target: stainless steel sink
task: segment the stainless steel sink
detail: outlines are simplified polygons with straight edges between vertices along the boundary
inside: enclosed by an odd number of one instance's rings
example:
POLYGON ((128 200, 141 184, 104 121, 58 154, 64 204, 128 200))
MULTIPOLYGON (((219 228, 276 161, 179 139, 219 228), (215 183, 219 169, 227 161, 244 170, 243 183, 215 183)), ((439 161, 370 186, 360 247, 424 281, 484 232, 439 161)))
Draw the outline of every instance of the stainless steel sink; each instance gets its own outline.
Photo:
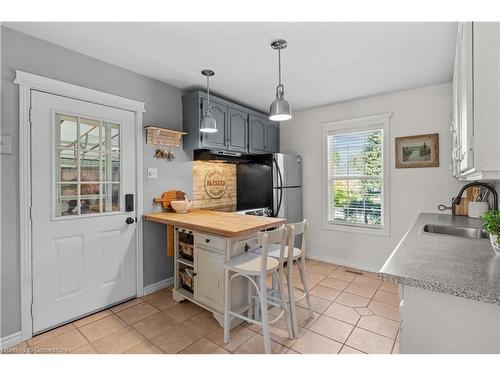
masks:
POLYGON ((488 233, 483 230, 484 229, 476 228, 464 227, 444 225, 432 224, 427 224, 422 228, 423 232, 437 234, 454 236, 467 238, 474 239, 488 239, 489 237, 488 233))

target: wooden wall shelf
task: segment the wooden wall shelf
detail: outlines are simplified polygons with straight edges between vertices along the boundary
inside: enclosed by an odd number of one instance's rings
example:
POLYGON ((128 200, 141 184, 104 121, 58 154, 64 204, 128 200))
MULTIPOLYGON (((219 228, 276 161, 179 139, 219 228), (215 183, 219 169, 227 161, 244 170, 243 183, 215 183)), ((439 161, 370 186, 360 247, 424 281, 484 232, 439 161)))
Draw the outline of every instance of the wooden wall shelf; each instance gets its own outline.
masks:
POLYGON ((180 147, 181 145, 182 136, 189 133, 173 130, 152 126, 146 126, 146 142, 147 144, 163 146, 172 147, 180 147))

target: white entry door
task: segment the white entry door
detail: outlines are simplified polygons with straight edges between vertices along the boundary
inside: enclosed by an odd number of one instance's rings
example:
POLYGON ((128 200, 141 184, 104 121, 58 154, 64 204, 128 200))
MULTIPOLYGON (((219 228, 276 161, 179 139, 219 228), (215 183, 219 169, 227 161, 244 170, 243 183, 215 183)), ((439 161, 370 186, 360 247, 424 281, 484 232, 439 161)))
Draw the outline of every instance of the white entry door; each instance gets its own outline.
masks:
POLYGON ((136 217, 133 208, 125 205, 125 194, 135 194, 135 114, 132 112, 36 91, 31 91, 32 119, 32 229, 33 333, 38 333, 129 298, 136 296, 136 217))

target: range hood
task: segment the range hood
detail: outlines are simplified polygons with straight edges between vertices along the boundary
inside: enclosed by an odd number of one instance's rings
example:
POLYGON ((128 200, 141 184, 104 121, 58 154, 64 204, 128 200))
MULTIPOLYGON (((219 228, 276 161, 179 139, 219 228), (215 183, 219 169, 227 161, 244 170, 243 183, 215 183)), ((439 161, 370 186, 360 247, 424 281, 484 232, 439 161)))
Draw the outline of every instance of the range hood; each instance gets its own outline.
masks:
POLYGON ((249 155, 243 155, 242 153, 229 151, 211 150, 205 150, 194 150, 193 160, 198 161, 204 161, 222 163, 246 163, 250 162, 249 155))
POLYGON ((258 155, 244 154, 237 152, 221 150, 216 150, 201 149, 197 150, 194 150, 193 157, 193 161, 204 161, 218 163, 233 163, 237 164, 246 163, 264 163, 264 160, 267 160, 266 155, 258 155))

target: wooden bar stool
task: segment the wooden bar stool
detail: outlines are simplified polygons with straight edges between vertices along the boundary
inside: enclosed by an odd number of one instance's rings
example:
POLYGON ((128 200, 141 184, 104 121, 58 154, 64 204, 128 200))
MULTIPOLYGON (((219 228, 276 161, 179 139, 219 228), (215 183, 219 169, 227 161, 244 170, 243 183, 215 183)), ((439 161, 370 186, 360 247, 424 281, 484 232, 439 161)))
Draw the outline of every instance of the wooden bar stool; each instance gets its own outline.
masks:
POLYGON ((284 317, 287 323, 289 338, 293 339, 292 321, 286 297, 284 282, 284 253, 286 245, 287 229, 283 227, 275 230, 259 232, 258 236, 261 249, 260 254, 252 252, 246 253, 229 260, 225 265, 225 294, 224 317, 224 342, 228 343, 230 339, 231 320, 235 317, 252 323, 262 325, 265 353, 271 354, 271 346, 269 325, 284 317), (231 281, 237 277, 244 277, 248 279, 249 285, 249 304, 238 311, 231 311, 231 281), (277 281, 279 297, 268 296, 266 283, 266 279, 270 275, 277 281), (251 291, 253 285, 260 308, 260 320, 255 320, 252 316, 253 297, 251 291), (269 321, 268 311, 269 305, 281 307, 281 313, 274 319, 269 321), (278 245, 281 256, 277 258, 267 256, 269 245, 278 245), (247 316, 242 314, 247 310, 247 316))
MULTIPOLYGON (((286 225, 288 238, 287 239, 288 244, 285 248, 284 253, 284 258, 287 264, 286 271, 285 270, 288 292, 287 301, 290 307, 294 337, 298 337, 298 329, 296 307, 296 303, 306 298, 311 320, 315 317, 310 297, 310 291, 308 285, 305 263, 307 228, 308 225, 306 219, 301 222, 297 223, 291 223, 286 225), (299 298, 295 298, 293 279, 293 265, 295 261, 299 268, 299 272, 303 289, 298 289, 303 293, 299 298), (302 235, 300 248, 295 247, 296 236, 302 235), (288 250, 293 248, 293 252, 288 250)), ((276 246, 271 246, 268 251, 268 256, 279 259, 281 255, 281 249, 276 246)), ((260 250, 255 251, 259 252, 260 250)))
POLYGON ((307 232, 308 224, 305 218, 302 222, 296 223, 291 223, 286 225, 288 233, 288 245, 285 250, 287 265, 286 275, 292 320, 292 325, 294 330, 294 334, 298 336, 297 316, 296 309, 296 303, 301 301, 305 298, 308 306, 309 314, 311 319, 314 319, 314 312, 310 296, 310 290, 308 284, 306 269, 305 265, 307 232), (303 293, 299 298, 295 298, 293 279, 293 265, 295 261, 299 267, 300 279, 304 289, 298 289, 303 293), (295 247, 296 236, 302 235, 300 243, 300 248, 295 247), (291 248, 294 251, 287 251, 291 248))

